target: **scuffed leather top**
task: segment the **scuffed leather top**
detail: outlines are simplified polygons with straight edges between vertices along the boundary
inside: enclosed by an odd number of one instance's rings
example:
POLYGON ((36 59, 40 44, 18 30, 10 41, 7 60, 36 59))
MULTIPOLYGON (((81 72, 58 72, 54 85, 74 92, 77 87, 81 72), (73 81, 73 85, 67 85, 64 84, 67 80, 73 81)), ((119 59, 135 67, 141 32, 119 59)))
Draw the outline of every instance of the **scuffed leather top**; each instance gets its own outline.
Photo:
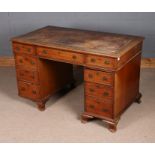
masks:
POLYGON ((52 48, 56 48, 64 50, 69 50, 77 52, 93 54, 109 56, 114 57, 119 57, 126 51, 127 51, 132 44, 142 41, 144 38, 142 37, 126 35, 117 34, 101 32, 83 30, 67 28, 50 26, 46 27, 42 28, 26 34, 16 37, 13 38, 12 41, 28 44, 29 44, 48 47, 52 48))

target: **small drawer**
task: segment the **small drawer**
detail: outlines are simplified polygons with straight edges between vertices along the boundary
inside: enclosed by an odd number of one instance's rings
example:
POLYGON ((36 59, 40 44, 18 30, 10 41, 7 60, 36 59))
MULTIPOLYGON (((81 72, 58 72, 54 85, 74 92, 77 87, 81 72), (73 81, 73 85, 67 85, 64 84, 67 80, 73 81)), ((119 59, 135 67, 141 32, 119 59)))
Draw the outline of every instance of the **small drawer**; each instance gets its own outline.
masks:
POLYGON ((107 57, 99 56, 88 55, 86 58, 86 65, 97 67, 107 68, 111 68, 111 69, 115 68, 115 59, 107 57))
POLYGON ((16 53, 22 53, 34 55, 36 54, 35 49, 33 46, 22 44, 17 43, 13 43, 13 51, 16 53))
POLYGON ((17 69, 17 76, 18 80, 22 80, 35 83, 37 84, 39 80, 38 79, 38 73, 35 71, 25 70, 17 69))
POLYGON ((105 117, 112 118, 113 110, 113 104, 108 100, 97 100, 97 99, 90 96, 85 96, 85 108, 86 112, 88 112, 99 115, 105 117))
POLYGON ((56 60, 54 59, 59 60, 70 62, 76 64, 83 64, 84 62, 84 58, 83 54, 76 53, 64 51, 61 51, 56 49, 40 48, 41 47, 37 48, 37 54, 42 57, 44 57, 48 59, 51 59, 49 58, 56 60))
POLYGON ((28 56, 16 55, 15 57, 15 61, 17 66, 22 69, 32 70, 36 70, 37 68, 37 58, 30 56, 32 57, 28 56))
POLYGON ((19 94, 20 96, 32 99, 38 99, 40 97, 39 94, 39 89, 40 91, 39 86, 36 85, 31 83, 28 83, 20 81, 18 83, 19 94))
POLYGON ((84 72, 84 80, 89 82, 93 82, 101 84, 113 85, 114 81, 114 77, 112 73, 110 73, 99 71, 87 69, 85 69, 84 72))
POLYGON ((85 91, 86 95, 92 96, 102 99, 112 99, 113 97, 113 88, 110 87, 105 85, 93 83, 87 82, 85 82, 85 91))

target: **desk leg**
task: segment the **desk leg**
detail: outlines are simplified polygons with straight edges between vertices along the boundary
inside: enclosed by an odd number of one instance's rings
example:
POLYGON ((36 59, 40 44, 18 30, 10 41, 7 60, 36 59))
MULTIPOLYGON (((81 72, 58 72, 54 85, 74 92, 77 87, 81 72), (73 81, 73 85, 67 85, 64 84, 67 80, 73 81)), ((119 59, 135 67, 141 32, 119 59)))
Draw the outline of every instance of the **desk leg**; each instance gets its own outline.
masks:
POLYGON ((141 103, 141 99, 142 95, 143 94, 139 93, 136 98, 135 101, 136 102, 139 104, 141 103))
POLYGON ((86 123, 91 120, 95 119, 96 118, 90 115, 84 114, 82 114, 81 118, 81 122, 84 123, 86 123))
POLYGON ((118 120, 114 122, 106 122, 108 123, 108 127, 109 131, 114 132, 118 131, 117 130, 117 125, 119 120, 118 120))
POLYGON ((41 101, 37 102, 38 109, 41 111, 44 111, 45 109, 45 105, 46 101, 41 101))

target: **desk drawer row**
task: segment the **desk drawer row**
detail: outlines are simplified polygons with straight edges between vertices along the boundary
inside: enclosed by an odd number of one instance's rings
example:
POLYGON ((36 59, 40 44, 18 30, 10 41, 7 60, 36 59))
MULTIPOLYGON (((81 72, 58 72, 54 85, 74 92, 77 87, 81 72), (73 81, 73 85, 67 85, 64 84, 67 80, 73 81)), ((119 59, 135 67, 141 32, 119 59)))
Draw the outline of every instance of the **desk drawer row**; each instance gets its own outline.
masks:
POLYGON ((26 54, 28 56, 32 55, 34 56, 39 55, 37 56, 42 57, 44 58, 58 60, 71 63, 74 64, 84 65, 83 64, 90 66, 108 68, 114 69, 116 66, 116 59, 108 57, 102 57, 95 55, 87 55, 79 53, 72 52, 60 50, 48 48, 40 47, 38 47, 27 45, 16 43, 14 43, 13 46, 14 53, 22 54, 26 54))
POLYGON ((85 108, 86 112, 104 117, 112 118, 113 116, 113 107, 114 89, 114 75, 111 73, 104 72, 102 71, 98 71, 90 69, 85 69, 84 72, 85 90, 85 108))
POLYGON ((38 64, 38 60, 36 56, 36 51, 34 47, 29 45, 15 44, 13 44, 13 48, 15 55, 16 71, 18 82, 18 86, 19 94, 20 96, 28 98, 33 100, 37 100, 40 96, 40 92, 39 77, 37 68, 38 64))

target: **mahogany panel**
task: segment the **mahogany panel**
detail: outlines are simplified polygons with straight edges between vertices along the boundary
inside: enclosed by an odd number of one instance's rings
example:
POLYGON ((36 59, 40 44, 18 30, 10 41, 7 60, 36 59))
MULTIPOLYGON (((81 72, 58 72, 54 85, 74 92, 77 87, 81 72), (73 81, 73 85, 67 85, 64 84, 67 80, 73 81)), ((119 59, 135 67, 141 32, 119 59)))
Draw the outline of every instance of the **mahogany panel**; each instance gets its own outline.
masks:
POLYGON ((18 81, 18 85, 19 95, 20 96, 34 100, 38 100, 40 97, 40 86, 36 85, 35 84, 21 81, 18 81))
POLYGON ((132 102, 136 100, 136 98, 139 93, 139 86, 140 70, 140 66, 141 54, 139 54, 128 63, 120 70, 115 74, 115 96, 114 98, 115 102, 114 111, 115 117, 116 117, 122 113, 132 102))
POLYGON ((111 99, 112 101, 113 97, 113 88, 109 86, 98 84, 89 82, 85 82, 85 94, 91 96, 97 97, 103 99, 101 98, 106 99, 111 99))
POLYGON ((101 84, 109 85, 113 86, 114 82, 114 73, 110 73, 102 71, 95 70, 89 69, 85 69, 84 72, 84 80, 89 82, 93 82, 101 84))
POLYGON ((28 70, 20 69, 17 68, 16 70, 17 72, 17 76, 18 80, 23 80, 24 81, 36 83, 36 84, 40 82, 39 81, 38 72, 29 70, 27 69, 28 70))
POLYGON ((85 108, 86 112, 90 112, 91 113, 100 115, 101 117, 105 117, 112 118, 113 116, 113 103, 112 105, 111 101, 107 100, 100 100, 90 96, 87 96, 86 94, 85 99, 85 105, 86 103, 85 108))
POLYGON ((37 50, 37 54, 41 57, 45 57, 43 58, 58 60, 65 61, 75 64, 84 64, 84 55, 82 54, 71 52, 69 52, 61 50, 46 48, 38 47, 37 50))
POLYGON ((15 57, 15 63, 18 68, 25 69, 33 70, 37 70, 37 58, 35 57, 30 56, 26 55, 22 55, 16 54, 15 57))
POLYGON ((23 44, 17 43, 13 43, 13 51, 16 53, 24 53, 25 54, 36 55, 36 50, 34 46, 23 44))

